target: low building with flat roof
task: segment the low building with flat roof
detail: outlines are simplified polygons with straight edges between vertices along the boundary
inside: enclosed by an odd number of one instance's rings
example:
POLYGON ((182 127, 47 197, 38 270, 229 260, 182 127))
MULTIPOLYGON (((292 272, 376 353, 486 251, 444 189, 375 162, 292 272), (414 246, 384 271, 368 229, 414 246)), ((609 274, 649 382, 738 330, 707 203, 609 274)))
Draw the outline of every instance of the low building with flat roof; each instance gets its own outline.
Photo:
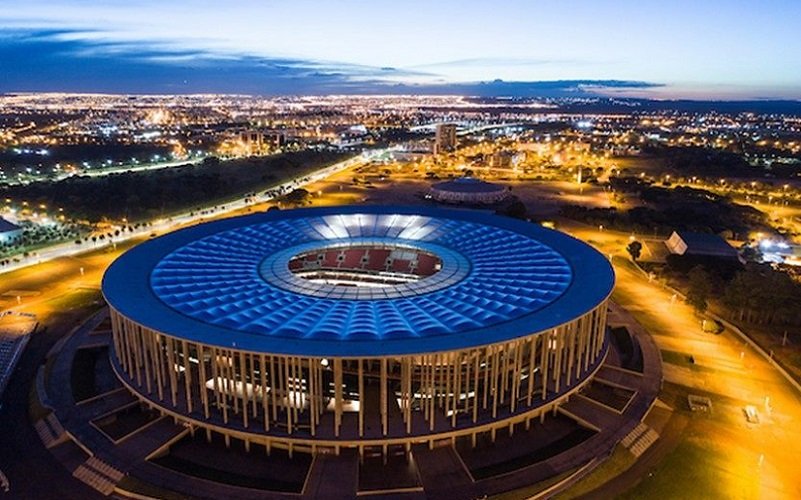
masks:
POLYGON ((23 231, 22 228, 0 217, 0 244, 4 244, 10 242, 14 240, 21 235, 23 231))
POLYGON ((676 255, 699 256, 714 257, 726 259, 738 259, 739 255, 736 249, 731 246, 727 241, 718 235, 714 234, 679 231, 674 231, 665 243, 668 249, 671 253, 676 255))

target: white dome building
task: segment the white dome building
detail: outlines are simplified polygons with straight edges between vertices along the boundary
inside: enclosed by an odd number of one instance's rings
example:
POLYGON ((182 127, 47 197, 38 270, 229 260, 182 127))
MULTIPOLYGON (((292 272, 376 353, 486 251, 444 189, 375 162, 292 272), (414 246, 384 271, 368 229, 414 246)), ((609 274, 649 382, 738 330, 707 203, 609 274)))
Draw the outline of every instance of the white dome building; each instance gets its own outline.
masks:
POLYGON ((435 184, 431 187, 430 194, 431 198, 439 202, 454 204, 483 204, 488 205, 497 203, 503 200, 509 196, 509 191, 507 187, 502 185, 487 182, 471 177, 464 177, 435 184))

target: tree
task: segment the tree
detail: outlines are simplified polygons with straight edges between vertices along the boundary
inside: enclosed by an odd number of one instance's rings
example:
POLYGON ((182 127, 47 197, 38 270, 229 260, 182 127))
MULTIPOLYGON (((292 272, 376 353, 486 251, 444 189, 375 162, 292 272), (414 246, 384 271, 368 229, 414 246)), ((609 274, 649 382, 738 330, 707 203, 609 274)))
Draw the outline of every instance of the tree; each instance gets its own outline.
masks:
POLYGON ((772 269, 770 266, 750 264, 744 271, 738 273, 726 286, 724 301, 730 315, 736 319, 751 323, 770 324, 798 324, 801 317, 801 285, 786 273, 772 269))
POLYGON ((285 197, 287 202, 297 204, 304 204, 309 197, 310 193, 305 189, 299 188, 292 191, 285 197))
POLYGON ((750 246, 746 245, 741 249, 741 254, 744 259, 749 262, 762 262, 762 253, 758 246, 750 246))
POLYGON ((515 197, 495 211, 497 214, 522 220, 526 218, 527 214, 527 209, 524 203, 515 197))
POLYGON ((706 310, 708 306, 707 302, 711 289, 710 278, 707 272, 700 266, 696 266, 688 273, 689 283, 689 287, 686 296, 686 302, 691 305, 697 314, 703 314, 706 310))
POLYGON ((723 302, 729 311, 729 314, 740 320, 746 319, 746 314, 752 305, 755 296, 753 293, 758 282, 762 278, 753 275, 755 274, 751 269, 746 271, 737 273, 733 279, 726 285, 723 298, 723 302))
POLYGON ((641 255, 642 245, 643 244, 635 240, 628 244, 627 250, 631 256, 634 261, 637 261, 641 255))

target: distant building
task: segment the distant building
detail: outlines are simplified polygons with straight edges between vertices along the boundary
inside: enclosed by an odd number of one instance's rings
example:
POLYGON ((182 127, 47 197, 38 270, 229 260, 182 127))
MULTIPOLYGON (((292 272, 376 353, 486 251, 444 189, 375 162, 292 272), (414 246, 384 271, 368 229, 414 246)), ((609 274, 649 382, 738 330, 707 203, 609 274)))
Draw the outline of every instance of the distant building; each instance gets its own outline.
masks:
POLYGON ((782 241, 775 241, 766 239, 759 242, 759 248, 762 254, 762 260, 765 262, 780 263, 795 266, 801 266, 801 245, 792 244, 782 241))
POLYGON ((511 153, 503 151, 499 151, 494 153, 490 156, 489 163, 490 168, 509 168, 512 164, 512 159, 513 155, 511 153))
POLYGON ((510 194, 506 186, 490 183, 477 179, 469 177, 465 177, 435 184, 431 187, 430 194, 431 198, 439 202, 446 203, 487 204, 492 204, 497 203, 505 199, 510 194))
POLYGON ((688 232, 683 231, 679 232, 674 231, 665 243, 671 254, 693 256, 701 256, 714 257, 726 259, 739 259, 739 255, 736 249, 731 246, 721 237, 715 234, 688 232))
POLYGON ((592 149, 592 144, 589 142, 585 142, 575 142, 571 144, 573 150, 578 153, 585 154, 589 154, 592 149))
POLYGON ((524 152, 530 152, 536 155, 542 156, 546 154, 550 151, 550 144, 543 142, 526 142, 518 145, 517 150, 524 152))
POLYGON ((336 139, 331 142, 336 146, 342 148, 353 147, 361 145, 372 140, 372 139, 366 126, 362 124, 350 126, 342 130, 338 131, 336 139))
POLYGON ((263 152, 265 148, 276 148, 282 146, 284 143, 284 135, 279 132, 265 132, 258 130, 247 130, 240 133, 240 139, 251 154, 255 154, 263 152))
POLYGON ((394 151, 391 153, 394 160, 400 162, 415 162, 423 160, 431 155, 430 149, 404 149, 406 150, 394 151))
POLYGON ((4 244, 10 242, 14 240, 21 235, 23 231, 22 228, 0 217, 0 244, 4 244))
POLYGON ((436 132, 434 149, 434 153, 436 154, 453 151, 456 147, 456 132, 457 128, 455 124, 439 124, 436 128, 436 132))
POLYGON ((246 130, 240 134, 240 138, 245 145, 254 149, 260 149, 264 142, 264 135, 262 132, 255 130, 246 130))

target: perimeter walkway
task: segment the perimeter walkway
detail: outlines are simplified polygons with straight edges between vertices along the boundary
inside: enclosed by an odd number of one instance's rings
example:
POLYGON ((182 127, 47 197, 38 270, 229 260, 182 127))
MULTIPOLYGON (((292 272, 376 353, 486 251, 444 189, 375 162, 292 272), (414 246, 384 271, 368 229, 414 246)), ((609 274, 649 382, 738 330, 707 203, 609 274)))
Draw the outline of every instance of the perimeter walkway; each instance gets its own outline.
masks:
MULTIPOLYGON (((652 405, 660 388, 662 372, 659 353, 644 329, 623 310, 612 304, 609 322, 613 326, 625 326, 642 348, 644 369, 642 373, 621 369, 618 355, 611 350, 593 383, 620 389, 624 395, 611 403, 602 401, 603 388, 577 395, 558 410, 564 416, 548 417, 563 435, 586 426, 581 442, 562 451, 548 452, 548 440, 558 439, 535 422, 528 431, 520 424, 512 437, 505 432, 498 433, 498 450, 478 458, 465 449, 446 442, 432 449, 425 445, 414 446, 410 456, 410 472, 417 475, 416 487, 389 489, 383 492, 389 498, 473 498, 525 487, 566 471, 580 468, 610 454, 616 444, 641 427, 641 421, 652 405), (533 455, 545 457, 531 463, 520 458, 533 455), (570 423, 565 417, 575 420, 581 425, 570 423)), ((301 494, 261 490, 221 483, 179 473, 153 463, 148 458, 167 452, 170 445, 187 436, 190 429, 165 417, 157 418, 114 442, 92 422, 137 403, 126 390, 119 388, 80 402, 73 400, 71 384, 74 354, 81 349, 105 349, 110 339, 107 330, 106 312, 101 312, 89 320, 62 344, 61 348, 54 356, 50 375, 45 382, 45 397, 54 408, 58 423, 74 439, 55 445, 51 450, 74 475, 103 494, 111 494, 126 475, 167 491, 198 498, 355 498, 362 495, 381 496, 376 490, 359 492, 359 459, 355 450, 345 450, 339 455, 317 455, 311 462, 301 494)))
POLYGON ((1 397, 6 387, 29 340, 30 336, 36 328, 37 323, 34 317, 28 315, 8 312, 0 313, 0 395, 1 397))

